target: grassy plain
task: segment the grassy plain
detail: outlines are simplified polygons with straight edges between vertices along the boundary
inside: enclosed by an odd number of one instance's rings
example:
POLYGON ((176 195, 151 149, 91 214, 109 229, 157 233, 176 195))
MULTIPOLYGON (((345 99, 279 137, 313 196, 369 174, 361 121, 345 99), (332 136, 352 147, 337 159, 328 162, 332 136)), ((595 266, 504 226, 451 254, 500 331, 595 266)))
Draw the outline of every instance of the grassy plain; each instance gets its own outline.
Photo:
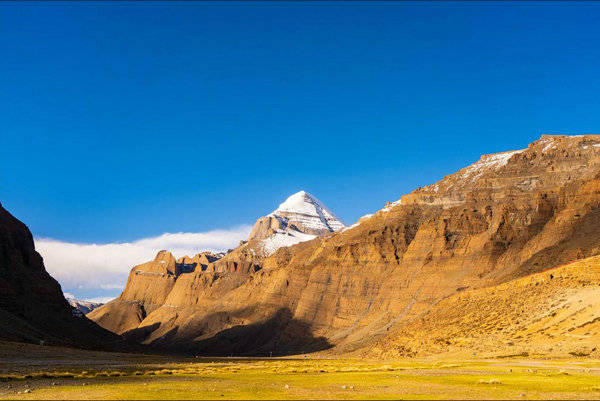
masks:
POLYGON ((0 347, 0 398, 5 399, 403 399, 600 399, 600 361, 581 358, 544 360, 516 358, 455 360, 414 359, 385 362, 353 359, 279 358, 256 359, 252 358, 184 358, 77 351, 63 348, 22 346, 18 349, 7 350, 0 347))

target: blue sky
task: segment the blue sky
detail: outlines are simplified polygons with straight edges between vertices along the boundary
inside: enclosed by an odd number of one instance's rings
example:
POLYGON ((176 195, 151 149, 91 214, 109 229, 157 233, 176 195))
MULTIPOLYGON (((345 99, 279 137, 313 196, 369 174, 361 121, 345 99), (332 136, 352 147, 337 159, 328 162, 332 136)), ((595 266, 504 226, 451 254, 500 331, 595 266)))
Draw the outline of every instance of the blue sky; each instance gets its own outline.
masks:
POLYGON ((203 232, 249 224, 273 209, 290 194, 304 188, 318 197, 347 223, 472 162, 482 154, 522 148, 544 133, 598 133, 600 122, 600 3, 522 2, 413 3, 407 2, 160 3, 17 2, 0 4, 0 190, 0 200, 7 209, 27 223, 35 236, 81 243, 124 242, 176 232, 203 232))

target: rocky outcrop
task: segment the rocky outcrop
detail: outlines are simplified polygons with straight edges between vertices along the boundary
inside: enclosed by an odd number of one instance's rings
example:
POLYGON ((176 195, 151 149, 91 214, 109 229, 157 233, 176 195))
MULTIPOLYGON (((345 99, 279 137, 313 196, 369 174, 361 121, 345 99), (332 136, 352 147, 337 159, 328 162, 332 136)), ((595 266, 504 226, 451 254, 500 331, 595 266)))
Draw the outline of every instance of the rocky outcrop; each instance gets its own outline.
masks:
POLYGON ((156 317, 167 314, 181 304, 196 305, 206 300, 209 296, 219 300, 220 295, 240 285, 254 272, 261 268, 250 259, 245 260, 243 252, 236 251, 234 258, 205 252, 196 255, 192 258, 185 256, 176 261, 170 252, 160 251, 154 260, 132 268, 124 290, 120 296, 88 314, 89 318, 95 321, 103 327, 117 334, 123 334, 136 339, 140 339, 140 332, 153 332, 156 336, 164 330, 168 330, 170 326, 162 324, 162 329, 158 331, 159 324, 154 326, 155 321, 162 322, 156 317), (216 289, 209 289, 212 282, 216 282, 216 289), (135 330, 144 327, 150 326, 154 329, 135 330))
MULTIPOLYGON (((263 220, 255 229, 249 241, 207 268, 205 272, 180 276, 161 307, 154 310, 130 333, 143 342, 157 346, 181 348, 193 352, 227 354, 253 354, 303 352, 333 348, 338 352, 353 352, 372 348, 404 326, 427 316, 441 301, 462 291, 496 286, 571 260, 600 254, 600 136, 545 136, 522 150, 483 156, 479 161, 427 187, 420 188, 351 226, 317 238, 262 255, 258 250, 265 233, 285 229, 281 222, 263 220), (237 346, 236 340, 243 327, 278 327, 274 330, 260 331, 266 338, 258 345, 237 346), (303 327, 301 343, 290 344, 296 330, 286 331, 283 327, 303 327), (272 321, 283 312, 286 318, 272 321)), ((285 227, 298 226, 288 218, 285 227)), ((141 289, 136 299, 146 299, 141 289)))
MULTIPOLYGON (((303 190, 289 197, 273 212, 257 221, 247 241, 228 254, 199 253, 193 257, 183 256, 177 260, 167 251, 160 251, 154 261, 135 266, 131 271, 124 291, 118 298, 91 312, 88 316, 102 326, 116 333, 148 343, 173 345, 176 337, 182 346, 186 348, 188 335, 196 338, 201 331, 206 339, 213 334, 212 328, 222 329, 221 316, 231 323, 239 320, 222 313, 222 297, 242 285, 259 270, 265 257, 280 248, 311 240, 323 235, 330 234, 344 227, 342 222, 314 196, 303 190), (202 314, 214 313, 217 318, 196 322, 199 308, 202 314), (164 322, 171 321, 176 310, 177 334, 173 334, 173 326, 164 322)), ((266 327, 281 327, 282 322, 289 323, 291 313, 288 309, 272 310, 277 317, 274 321, 270 313, 260 315, 270 322, 266 327)), ((242 305, 236 315, 246 316, 253 311, 242 305)), ((305 331, 295 334, 296 338, 306 338, 310 335, 305 331)), ((212 345, 207 348, 220 354, 221 349, 212 345)), ((301 322, 293 322, 292 326, 306 328, 301 322)), ((238 321, 244 325, 246 317, 238 321)))
POLYGON ((107 329, 118 334, 122 334, 128 330, 136 328, 147 315, 164 304, 167 297, 175 285, 175 281, 181 271, 172 253, 163 250, 158 253, 153 261, 147 262, 132 268, 124 291, 118 298, 91 312, 88 317, 107 329))
POLYGON ((41 257, 35 250, 32 235, 26 226, 14 217, 0 205, 0 338, 4 340, 36 343, 40 344, 67 345, 87 348, 106 349, 115 349, 123 346, 119 338, 113 334, 101 328, 80 314, 65 300, 59 284, 46 271, 41 257))
POLYGON ((210 264, 216 261, 221 258, 224 254, 217 254, 210 252, 202 252, 192 257, 186 256, 188 255, 182 257, 177 260, 177 265, 178 271, 184 273, 191 272, 197 269, 204 271, 207 269, 210 264))

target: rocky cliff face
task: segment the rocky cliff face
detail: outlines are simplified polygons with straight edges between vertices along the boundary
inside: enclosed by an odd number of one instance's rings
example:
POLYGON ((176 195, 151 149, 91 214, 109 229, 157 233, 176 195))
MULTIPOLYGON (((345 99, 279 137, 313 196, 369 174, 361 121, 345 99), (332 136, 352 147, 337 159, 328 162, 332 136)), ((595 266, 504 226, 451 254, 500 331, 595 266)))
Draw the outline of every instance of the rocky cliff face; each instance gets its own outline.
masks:
POLYGON ((183 273, 192 271, 198 269, 205 271, 211 263, 216 261, 221 258, 225 254, 216 254, 209 252, 205 252, 195 255, 194 257, 184 256, 177 260, 178 267, 179 271, 183 273))
MULTIPOLYGON (((202 305, 213 302, 215 306, 215 313, 219 313, 219 306, 222 295, 242 285, 254 273, 260 269, 264 257, 280 248, 311 240, 338 230, 344 226, 342 222, 314 196, 304 191, 300 191, 290 197, 273 212, 257 221, 247 241, 227 255, 206 253, 200 253, 193 257, 185 256, 176 261, 172 254, 166 251, 159 252, 154 261, 135 266, 130 273, 125 290, 117 299, 92 312, 89 317, 104 327, 116 333, 137 339, 143 338, 145 342, 165 341, 165 336, 170 337, 172 326, 164 324, 163 319, 170 319, 169 315, 181 305, 185 305, 191 313, 202 305)), ((220 323, 210 322, 213 326, 220 327, 220 323)))
POLYGON ((444 354, 469 358, 474 352, 480 357, 543 355, 559 357, 586 356, 597 358, 600 354, 600 285, 600 256, 595 256, 493 286, 472 290, 461 291, 441 301, 420 319, 414 319, 399 327, 368 350, 369 355, 387 358, 423 356, 444 354))
POLYGON ((35 250, 32 235, 26 226, 14 217, 0 205, 0 338, 4 340, 61 345, 67 345, 90 348, 105 349, 114 349, 121 346, 120 339, 74 311, 65 299, 58 283, 45 270, 41 256, 35 250))
POLYGON ((158 253, 153 261, 147 262, 132 268, 124 291, 118 298, 91 312, 89 317, 105 328, 119 334, 137 327, 142 320, 150 313, 164 304, 167 297, 173 288, 179 273, 178 265, 173 255, 169 252, 163 250, 158 253))
MULTIPOLYGON (((262 255, 256 251, 265 234, 296 225, 288 219, 285 226, 272 218, 258 223, 249 241, 207 268, 176 280, 162 306, 146 316, 130 334, 146 343, 209 354, 281 354, 323 350, 333 347, 338 353, 372 348, 409 323, 424 318, 443 300, 460 292, 495 286, 566 262, 600 253, 600 136, 544 136, 523 150, 483 156, 479 161, 427 187, 420 188, 351 226, 318 238, 262 255)), ((160 296, 146 294, 145 286, 136 286, 130 277, 123 302, 134 292, 136 301, 163 296, 166 291, 157 290, 160 296)))

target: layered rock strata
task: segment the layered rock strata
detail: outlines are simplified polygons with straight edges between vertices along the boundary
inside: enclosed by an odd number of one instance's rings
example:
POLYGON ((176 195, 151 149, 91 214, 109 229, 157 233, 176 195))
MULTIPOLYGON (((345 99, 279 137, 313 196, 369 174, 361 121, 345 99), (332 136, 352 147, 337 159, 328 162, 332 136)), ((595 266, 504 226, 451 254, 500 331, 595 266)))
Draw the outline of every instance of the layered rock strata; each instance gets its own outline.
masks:
MULTIPOLYGON (((340 353, 372 349, 401 328, 426 316, 443 300, 463 291, 496 286, 560 264, 600 253, 600 136, 545 136, 522 150, 482 156, 479 161, 426 187, 420 188, 351 226, 315 239, 279 249, 270 255, 259 253, 260 233, 282 229, 272 220, 262 223, 253 231, 254 238, 213 264, 204 272, 195 272, 176 280, 161 307, 155 308, 134 329, 126 328, 142 342, 207 354, 239 354, 296 353, 330 349, 340 353)), ((137 285, 129 282, 124 295, 132 293, 137 285)), ((136 292, 136 302, 151 296, 136 292)))

